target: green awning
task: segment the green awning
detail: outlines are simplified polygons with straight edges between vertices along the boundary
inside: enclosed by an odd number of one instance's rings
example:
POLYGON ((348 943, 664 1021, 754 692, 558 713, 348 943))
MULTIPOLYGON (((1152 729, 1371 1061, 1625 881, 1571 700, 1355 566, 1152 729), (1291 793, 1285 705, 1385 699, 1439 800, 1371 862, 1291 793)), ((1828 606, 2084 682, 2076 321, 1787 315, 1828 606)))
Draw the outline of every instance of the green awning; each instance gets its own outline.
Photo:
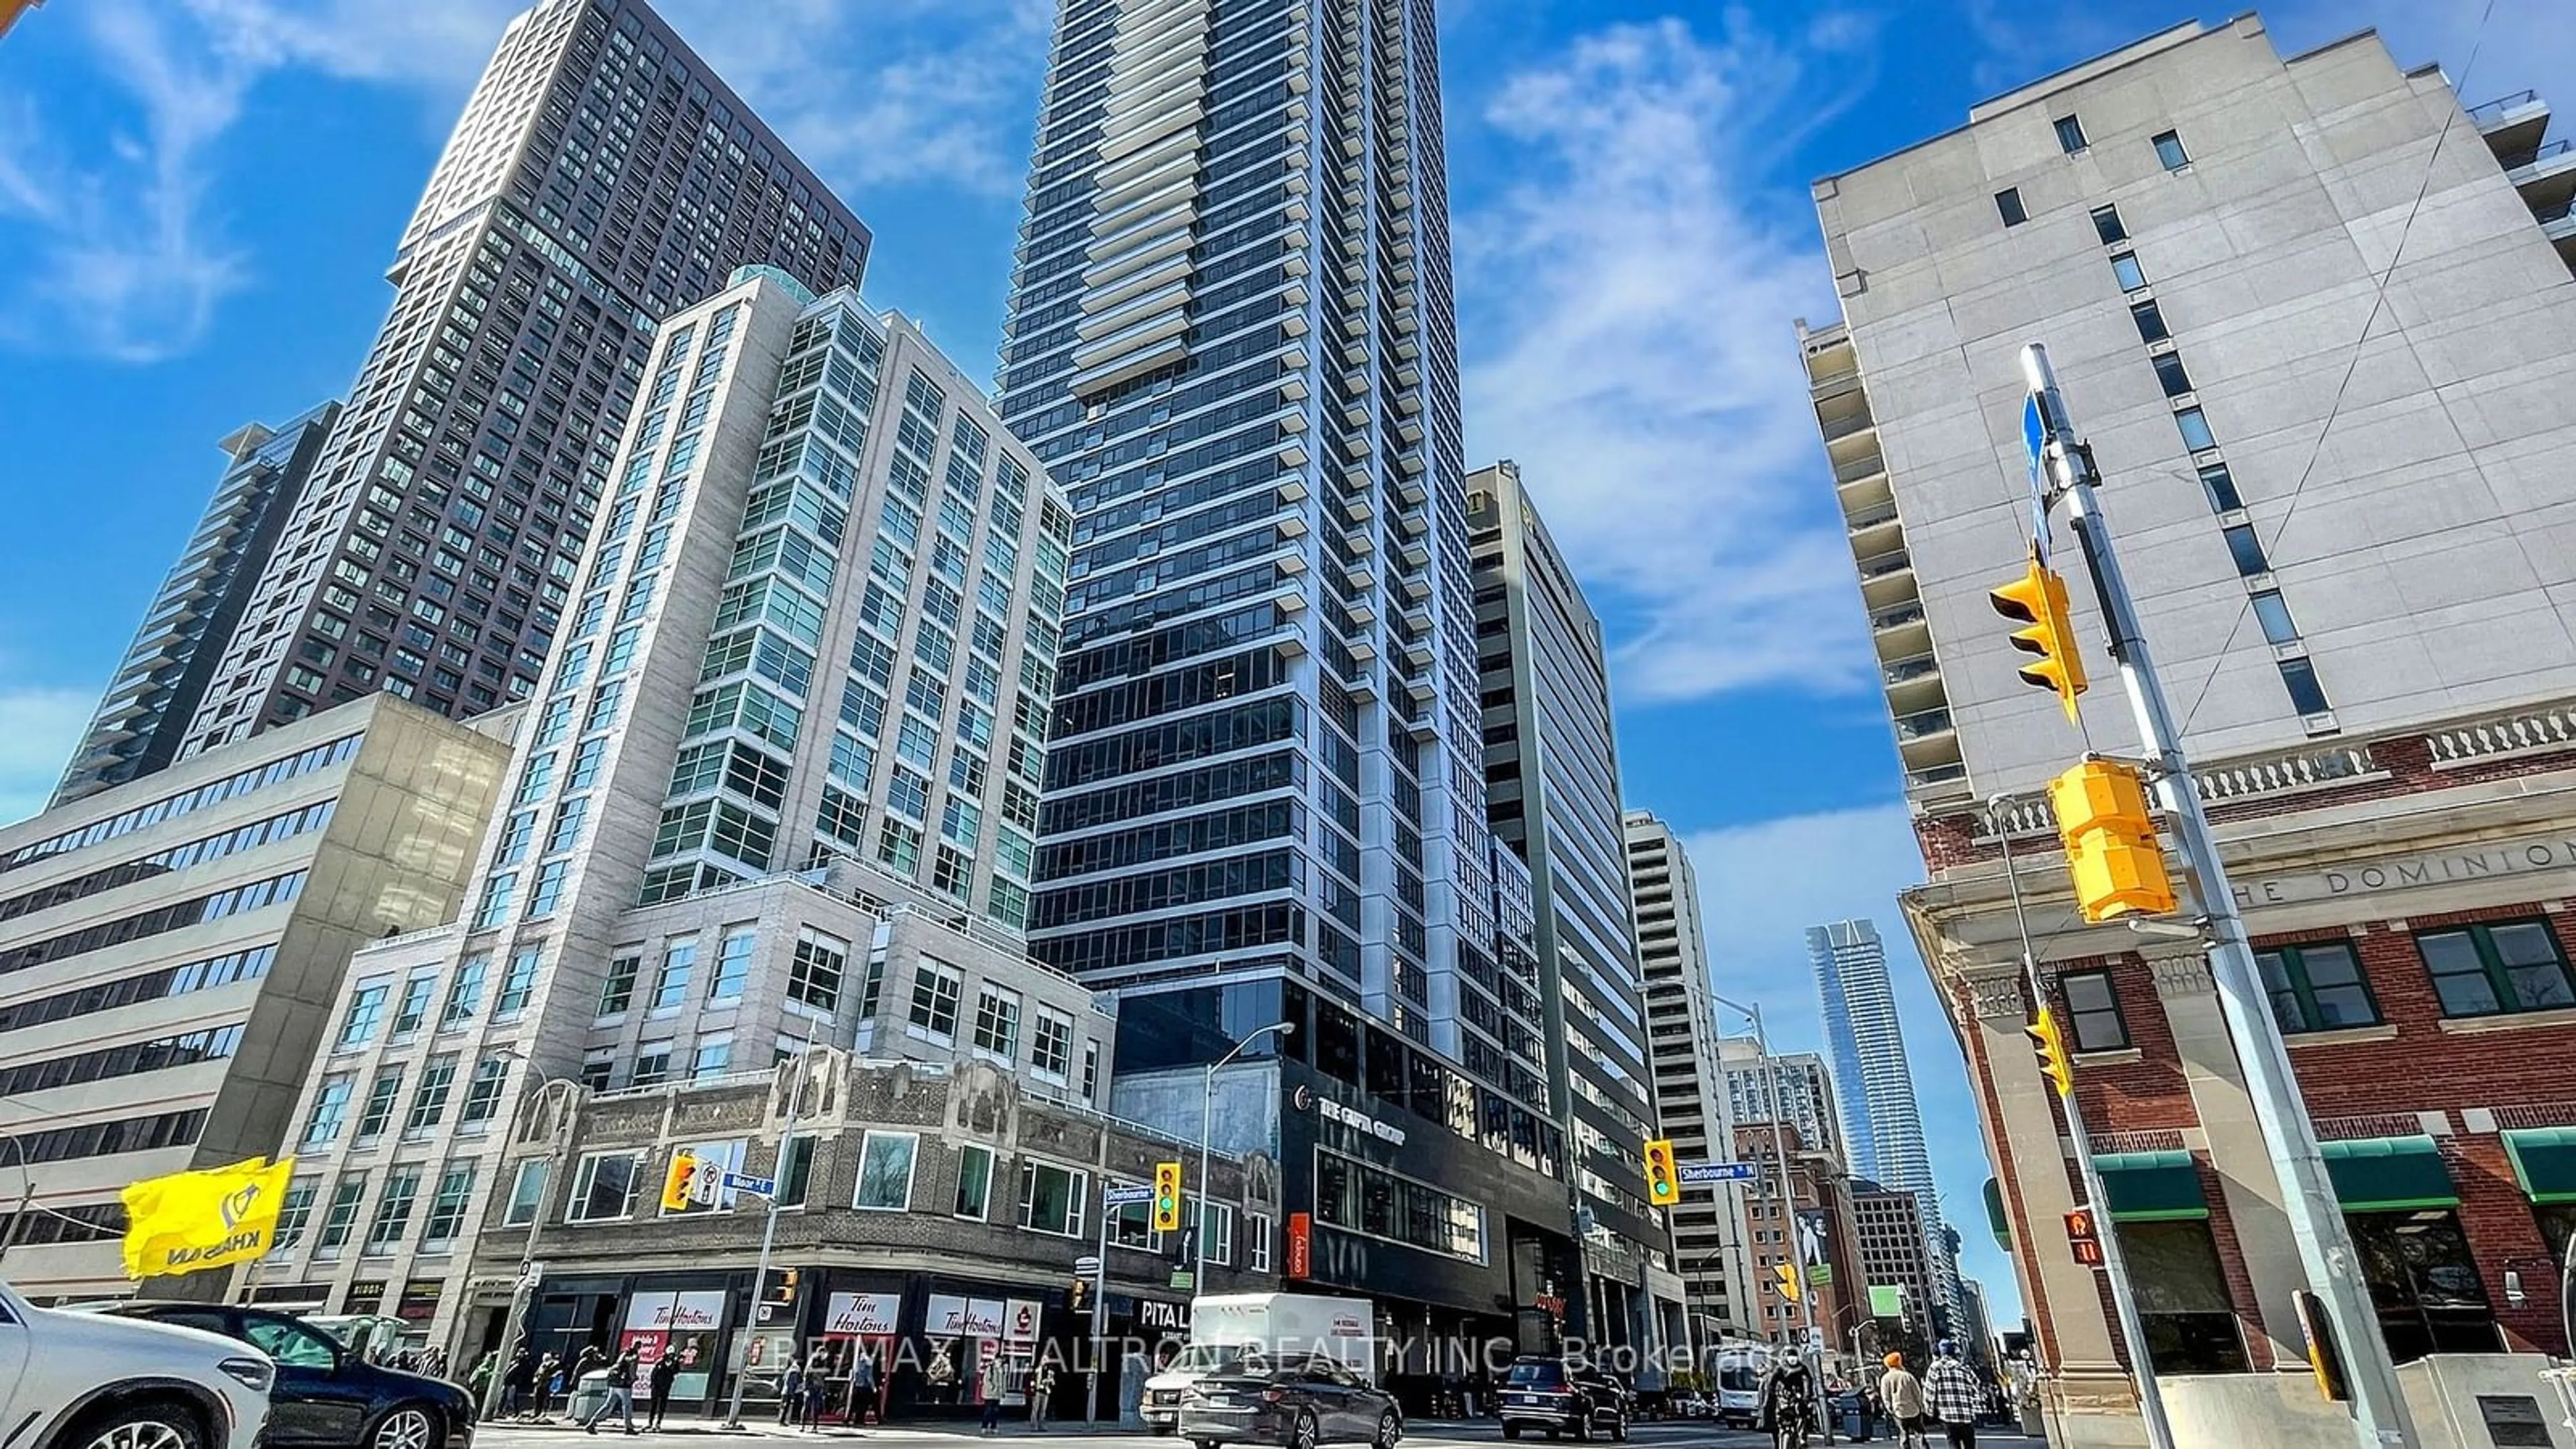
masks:
POLYGON ((2430 1135, 2326 1142, 2320 1147, 2341 1206, 2345 1212, 2414 1210, 2459 1206, 2459 1196, 2434 1140, 2430 1135))
POLYGON ((2576 1203, 2576 1126, 2505 1131, 2502 1136, 2517 1177, 2530 1200, 2537 1204, 2576 1203))
POLYGON ((2115 1222, 2150 1222, 2206 1219, 2209 1213, 2194 1159, 2188 1151, 2164 1150, 2095 1155, 2094 1163, 2104 1182, 2107 1215, 2115 1222))
POLYGON ((1990 1176, 1984 1187, 1984 1197, 1992 1231, 1999 1246, 2008 1254, 2012 1249, 2012 1236, 2010 1223, 1998 1179, 1990 1176))

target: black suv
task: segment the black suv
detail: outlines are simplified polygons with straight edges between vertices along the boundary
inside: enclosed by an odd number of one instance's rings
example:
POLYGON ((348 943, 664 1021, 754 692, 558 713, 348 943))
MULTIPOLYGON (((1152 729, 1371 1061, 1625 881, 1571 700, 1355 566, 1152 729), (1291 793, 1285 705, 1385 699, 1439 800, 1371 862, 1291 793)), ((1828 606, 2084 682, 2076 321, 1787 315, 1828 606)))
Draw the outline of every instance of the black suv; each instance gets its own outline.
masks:
POLYGON ((187 1302, 135 1301, 105 1307, 102 1312, 191 1327, 249 1343, 267 1354, 277 1366, 270 1411, 261 1439, 262 1449, 471 1449, 476 1424, 473 1401, 464 1389, 453 1383, 370 1364, 324 1332, 288 1314, 255 1307, 187 1302))
POLYGON ((1527 1429, 1542 1429, 1550 1440, 1567 1435, 1583 1440, 1598 1431, 1617 1441, 1627 1440, 1629 1419, 1624 1391, 1605 1376, 1555 1359, 1523 1358, 1512 1363, 1500 1391, 1498 1406, 1503 1436, 1515 1440, 1527 1429))

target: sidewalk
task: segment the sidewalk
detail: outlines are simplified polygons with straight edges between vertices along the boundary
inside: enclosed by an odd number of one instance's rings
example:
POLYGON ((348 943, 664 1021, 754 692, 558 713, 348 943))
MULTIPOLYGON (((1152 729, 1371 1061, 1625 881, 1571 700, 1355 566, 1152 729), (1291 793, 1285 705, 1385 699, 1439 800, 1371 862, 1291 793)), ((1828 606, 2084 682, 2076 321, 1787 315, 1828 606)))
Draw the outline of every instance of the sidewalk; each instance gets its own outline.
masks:
MULTIPOLYGON (((758 1437, 786 1440, 859 1439, 880 1435, 974 1439, 986 1438, 973 1421, 935 1420, 866 1426, 833 1425, 813 1430, 777 1424, 773 1409, 767 1414, 747 1412, 740 1428, 726 1428, 717 1416, 668 1417, 662 1429, 638 1433, 686 1436, 758 1437)), ((1142 1436, 1148 1432, 1143 1425, 1053 1421, 1042 1431, 1032 1431, 1025 1421, 1004 1423, 993 1439, 1142 1436)), ((477 1424, 477 1432, 509 1431, 562 1433, 580 1431, 580 1421, 568 1416, 560 1418, 488 1420, 477 1424)), ((599 1431, 605 1437, 623 1437, 622 1421, 613 1416, 599 1431)))

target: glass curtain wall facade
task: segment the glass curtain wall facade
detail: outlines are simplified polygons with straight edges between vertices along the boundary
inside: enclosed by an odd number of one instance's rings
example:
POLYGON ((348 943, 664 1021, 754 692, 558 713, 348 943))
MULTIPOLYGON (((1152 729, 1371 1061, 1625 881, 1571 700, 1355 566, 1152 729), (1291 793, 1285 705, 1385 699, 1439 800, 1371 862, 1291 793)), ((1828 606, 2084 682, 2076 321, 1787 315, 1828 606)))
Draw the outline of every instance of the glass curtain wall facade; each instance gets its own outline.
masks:
POLYGON ((165 768, 173 761, 214 675, 216 663, 260 580, 270 554, 341 410, 335 401, 321 405, 274 429, 253 422, 222 440, 231 463, 200 520, 148 610, 51 802, 57 807, 165 768))
POLYGON ((531 694, 557 636, 613 454, 661 318, 718 290, 738 264, 772 262, 818 290, 859 283, 868 231, 641 0, 545 0, 511 22, 446 147, 396 251, 393 307, 271 556, 181 745, 190 754, 381 688, 453 718, 531 694))

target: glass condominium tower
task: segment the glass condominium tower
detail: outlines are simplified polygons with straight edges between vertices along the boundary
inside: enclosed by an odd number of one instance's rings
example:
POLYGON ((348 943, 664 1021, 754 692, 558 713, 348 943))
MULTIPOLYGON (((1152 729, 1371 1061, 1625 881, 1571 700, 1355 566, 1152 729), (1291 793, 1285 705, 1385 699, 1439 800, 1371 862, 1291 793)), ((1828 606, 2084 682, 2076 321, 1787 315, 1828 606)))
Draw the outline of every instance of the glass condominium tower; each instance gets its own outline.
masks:
POLYGON ((1219 1143, 1281 1154, 1288 1212, 1314 1210, 1313 1276, 1330 1283, 1371 1239, 1380 1294, 1493 1309, 1579 1299, 1570 1259, 1561 1136, 1533 1072, 1514 1095, 1502 1035, 1493 849, 1486 810, 1433 8, 1427 0, 1061 0, 1002 360, 1002 414, 1069 493, 1076 525, 1029 939, 1036 956, 1122 996, 1117 1091, 1123 1112, 1196 1120, 1204 1065, 1282 1018, 1298 1028, 1247 1047, 1273 1093, 1218 1122, 1219 1143), (1406 1170, 1430 1184, 1379 1186, 1374 1153, 1409 1140, 1406 1170), (1361 1141, 1317 1098, 1333 1098, 1389 1130, 1361 1141), (1401 1109, 1449 1127, 1393 1126, 1401 1109), (1158 1068, 1187 1085, 1160 1102, 1158 1068))
POLYGON ((189 755, 382 688, 455 718, 531 693, 554 643, 607 473, 661 318, 718 291, 739 264, 774 263, 819 292, 859 283, 869 232, 642 0, 542 0, 507 27, 396 246, 393 306, 215 668, 179 749, 189 755))

